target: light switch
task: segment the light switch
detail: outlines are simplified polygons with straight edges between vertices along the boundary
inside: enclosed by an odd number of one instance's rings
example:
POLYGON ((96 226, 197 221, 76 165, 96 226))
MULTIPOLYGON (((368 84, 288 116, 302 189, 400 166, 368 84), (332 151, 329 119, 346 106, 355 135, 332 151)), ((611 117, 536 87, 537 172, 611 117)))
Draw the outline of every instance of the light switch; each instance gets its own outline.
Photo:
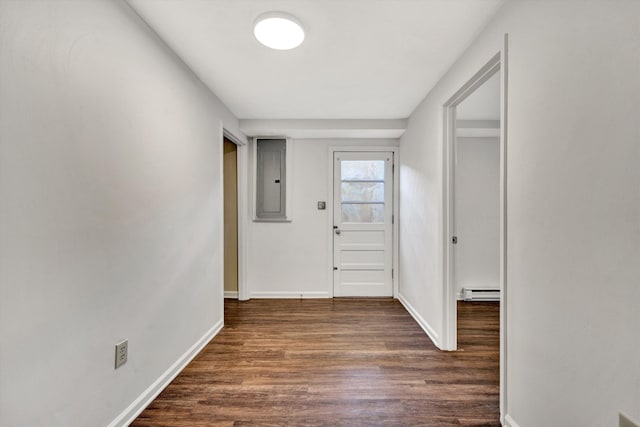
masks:
POLYGON ((317 209, 320 210, 325 210, 326 208, 326 202, 324 201, 318 201, 317 204, 317 209))

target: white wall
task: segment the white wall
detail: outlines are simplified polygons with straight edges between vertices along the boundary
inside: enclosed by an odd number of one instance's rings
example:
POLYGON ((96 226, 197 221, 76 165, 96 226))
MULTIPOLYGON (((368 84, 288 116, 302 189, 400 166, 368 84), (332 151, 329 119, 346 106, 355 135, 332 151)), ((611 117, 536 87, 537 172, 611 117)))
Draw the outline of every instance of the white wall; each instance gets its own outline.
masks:
POLYGON ((500 73, 495 73, 486 81, 482 85, 476 89, 456 107, 456 120, 478 120, 483 121, 500 120, 500 73))
POLYGON ((250 297, 301 297, 328 297, 330 293, 330 279, 333 273, 328 264, 330 247, 328 241, 328 234, 332 229, 332 213, 328 210, 317 210, 317 201, 326 201, 328 207, 331 194, 329 184, 329 146, 397 146, 399 141, 394 139, 299 139, 293 141, 293 171, 287 171, 287 179, 291 179, 293 193, 286 196, 292 198, 292 221, 282 223, 250 222, 248 229, 248 266, 247 277, 250 297))
POLYGON ((640 421, 640 285, 640 127, 640 1, 541 1, 508 1, 495 18, 411 115, 407 131, 401 139, 400 293, 438 338, 442 331, 442 105, 501 48, 504 33, 509 33, 508 211, 507 414, 522 427, 548 425, 615 426, 620 409, 640 421))
POLYGON ((500 229, 499 221, 500 205, 499 201, 500 144, 499 138, 458 137, 456 151, 455 184, 455 232, 458 237, 458 244, 454 247, 455 253, 454 257, 455 279, 458 295, 462 295, 462 288, 499 288, 500 264, 500 229))
POLYGON ((114 420, 195 343, 222 323, 221 242, 221 122, 234 131, 237 120, 136 17, 124 2, 102 0, 84 1, 2 1, 0 8, 0 343, 0 426, 101 426, 114 420), (122 338, 129 338, 129 363, 114 371, 114 344, 122 338))

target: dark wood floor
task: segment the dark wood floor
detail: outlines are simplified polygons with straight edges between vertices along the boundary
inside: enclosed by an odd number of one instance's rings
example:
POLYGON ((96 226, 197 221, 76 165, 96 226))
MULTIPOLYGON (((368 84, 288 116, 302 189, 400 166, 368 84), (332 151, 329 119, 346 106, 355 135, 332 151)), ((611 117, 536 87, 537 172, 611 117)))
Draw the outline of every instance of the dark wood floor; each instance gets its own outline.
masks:
POLYGON ((225 301, 225 328, 134 422, 132 426, 374 426, 378 425, 399 426, 499 426, 499 305, 494 303, 459 303, 459 352, 438 351, 396 299, 327 299, 322 300, 252 300, 247 302, 225 301))

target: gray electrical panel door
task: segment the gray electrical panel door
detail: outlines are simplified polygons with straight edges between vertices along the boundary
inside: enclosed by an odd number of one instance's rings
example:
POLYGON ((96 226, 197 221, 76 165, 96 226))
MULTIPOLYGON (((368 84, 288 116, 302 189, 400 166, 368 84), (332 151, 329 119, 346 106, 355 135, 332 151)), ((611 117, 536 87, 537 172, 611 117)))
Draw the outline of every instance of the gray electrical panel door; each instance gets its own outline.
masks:
POLYGON ((272 219, 285 218, 286 194, 286 139, 256 139, 257 149, 256 210, 256 218, 272 219))

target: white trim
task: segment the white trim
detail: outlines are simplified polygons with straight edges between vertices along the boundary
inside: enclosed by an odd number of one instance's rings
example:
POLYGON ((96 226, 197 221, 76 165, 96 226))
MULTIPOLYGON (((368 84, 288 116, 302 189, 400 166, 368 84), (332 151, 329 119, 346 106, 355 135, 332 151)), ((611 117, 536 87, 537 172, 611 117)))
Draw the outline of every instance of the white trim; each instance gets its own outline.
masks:
POLYGON ((327 215, 327 227, 326 225, 328 243, 327 248, 327 262, 328 280, 327 285, 328 293, 332 298, 334 295, 334 289, 333 285, 334 279, 334 273, 333 269, 334 265, 334 254, 333 247, 334 243, 333 230, 334 194, 333 190, 334 184, 334 152, 337 151, 337 147, 329 147, 328 152, 328 156, 327 179, 328 179, 326 203, 327 215))
POLYGON ((224 298, 227 299, 238 299, 238 291, 224 291, 224 298))
POLYGON ((350 146, 330 146, 328 154, 328 169, 327 177, 328 181, 327 190, 327 204, 326 208, 329 213, 327 216, 327 235, 328 243, 327 268, 330 273, 327 287, 329 296, 333 298, 334 294, 333 282, 334 278, 333 269, 334 258, 333 253, 333 223, 334 201, 333 187, 334 185, 334 152, 392 152, 394 161, 393 172, 393 214, 394 221, 392 225, 392 233, 393 237, 392 248, 392 267, 394 271, 392 282, 393 290, 393 297, 398 299, 399 293, 399 246, 398 242, 399 230, 399 167, 394 167, 400 164, 399 158, 400 152, 400 147, 387 145, 381 146, 350 146))
POLYGON ((399 224, 400 220, 399 207, 399 201, 400 189, 399 185, 400 169, 400 150, 398 150, 393 152, 393 178, 394 182, 393 193, 393 216, 394 220, 392 226, 392 266, 394 273, 392 280, 393 284, 393 294, 397 299, 399 295, 399 274, 400 270, 399 265, 399 224))
POLYGON ((250 295, 251 298, 268 299, 309 299, 330 298, 333 297, 326 292, 311 292, 305 291, 293 292, 285 291, 281 292, 252 292, 250 295))
POLYGON ((247 142, 242 140, 232 133, 226 129, 223 128, 223 137, 225 137, 238 146, 243 146, 247 145, 247 142))
POLYGON ((248 281, 247 279, 248 275, 247 270, 249 264, 248 245, 247 241, 248 235, 250 205, 249 198, 249 146, 245 144, 238 147, 237 155, 238 189, 238 299, 243 300, 249 299, 248 281))
POLYGON ((294 140, 287 136, 286 141, 285 166, 286 170, 285 197, 286 197, 285 204, 285 219, 288 221, 292 221, 294 216, 293 208, 294 190, 294 160, 294 140))
POLYGON ((501 106, 500 169, 500 230, 501 234, 500 243, 500 289, 501 293, 500 314, 500 414, 507 414, 507 368, 508 364, 507 351, 508 322, 507 317, 508 286, 507 265, 507 206, 508 202, 507 193, 508 182, 507 177, 508 166, 507 162, 508 146, 508 34, 504 34, 501 63, 501 106))
POLYGON ((399 301, 405 308, 408 312, 425 332, 437 348, 441 349, 441 347, 438 339, 438 335, 432 327, 428 323, 408 301, 400 294, 396 297, 399 301))
POLYGON ((504 422, 502 422, 502 425, 506 427, 519 427, 519 425, 515 422, 511 416, 507 414, 504 418, 504 422))
POLYGON ((225 267, 224 232, 225 228, 224 227, 224 141, 225 135, 224 122, 220 119, 219 126, 219 140, 216 148, 219 156, 218 169, 218 183, 217 194, 219 198, 218 203, 220 214, 218 223, 218 227, 216 235, 221 237, 218 240, 218 246, 217 250, 220 255, 221 253, 217 284, 218 283, 220 287, 220 296, 222 296, 219 307, 220 312, 222 313, 224 319, 224 273, 225 267))
POLYGON ((208 331, 176 361, 155 381, 119 415, 107 426, 114 427, 126 426, 133 422, 138 415, 152 402, 199 353, 222 329, 224 325, 223 320, 220 320, 208 331))
POLYGON ((454 271, 451 261, 453 257, 453 247, 450 243, 451 236, 454 235, 451 207, 453 203, 453 180, 454 176, 451 166, 453 164, 456 133, 456 107, 450 107, 447 102, 443 109, 443 181, 442 203, 443 211, 443 226, 442 245, 443 257, 442 322, 442 348, 448 350, 455 350, 457 346, 457 315, 454 307, 452 310, 451 294, 456 288, 455 281, 453 277, 454 271))

